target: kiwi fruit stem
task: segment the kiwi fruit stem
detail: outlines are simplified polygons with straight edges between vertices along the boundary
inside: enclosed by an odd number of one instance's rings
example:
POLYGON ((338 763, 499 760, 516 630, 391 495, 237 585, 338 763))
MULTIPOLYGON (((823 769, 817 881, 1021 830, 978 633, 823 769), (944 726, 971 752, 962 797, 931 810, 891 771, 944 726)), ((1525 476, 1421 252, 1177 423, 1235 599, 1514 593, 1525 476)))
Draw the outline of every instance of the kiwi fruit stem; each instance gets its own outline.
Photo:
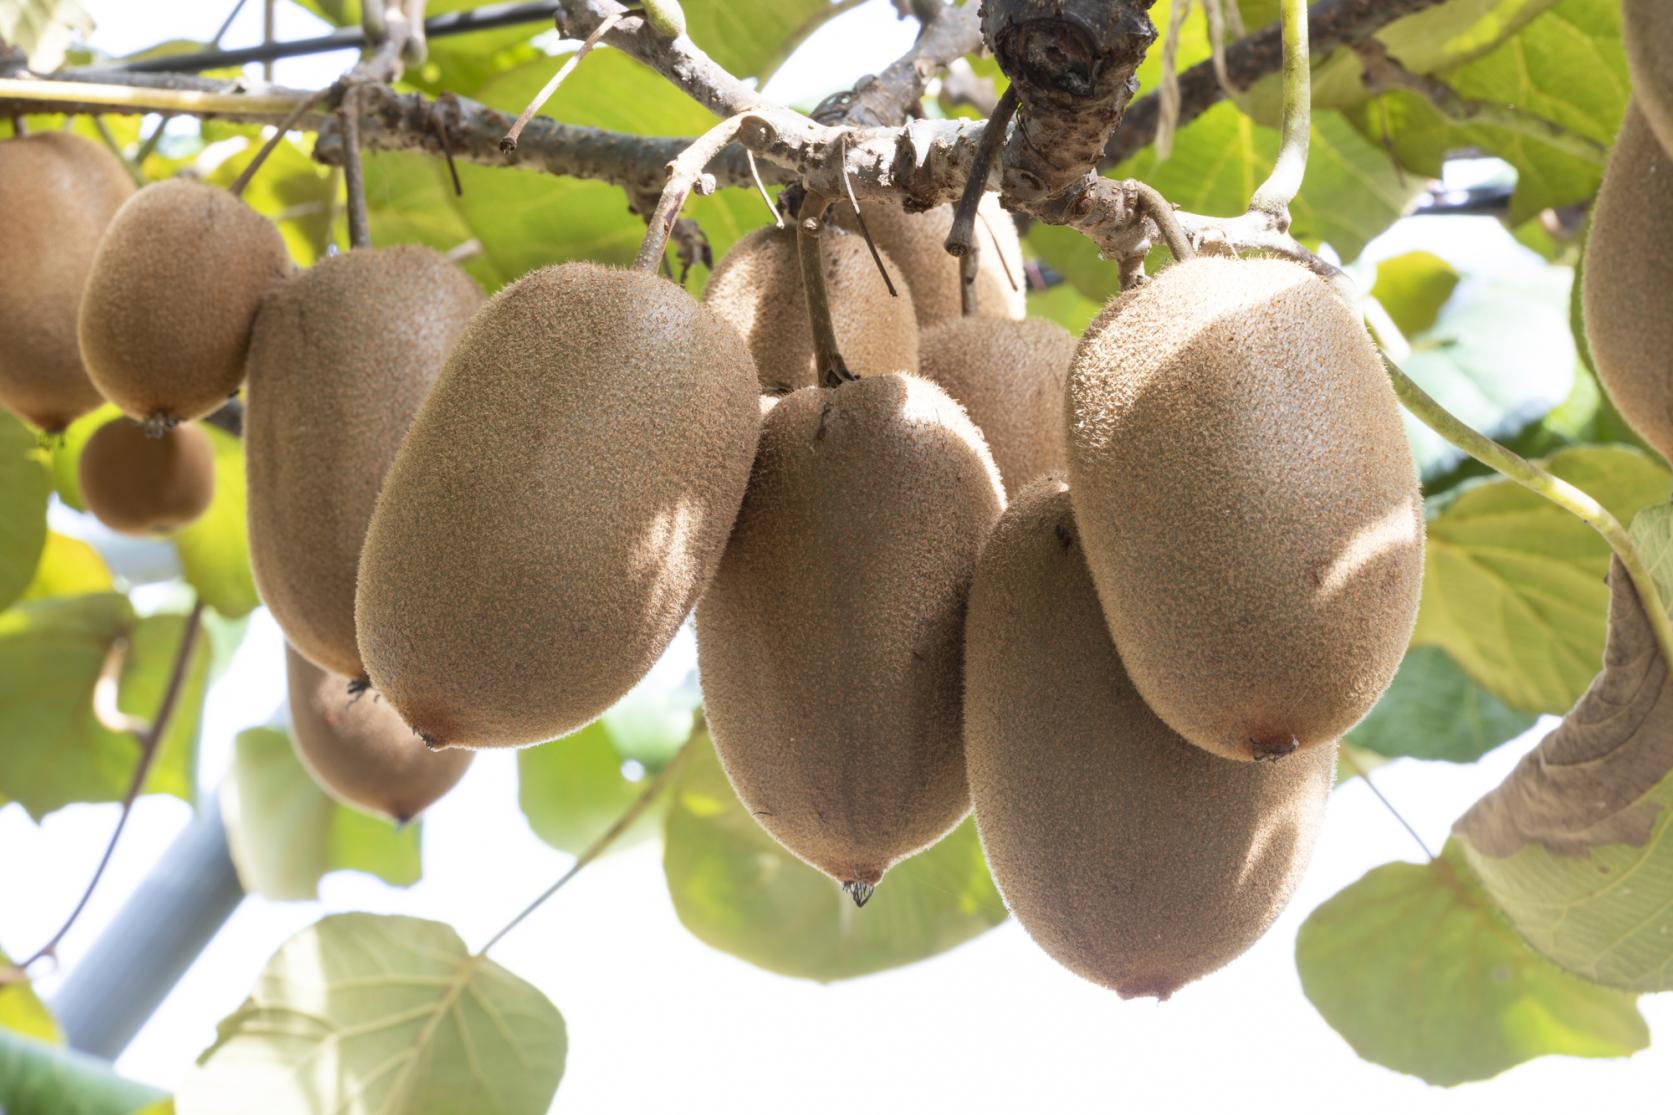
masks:
POLYGON ((835 387, 856 378, 849 370, 839 351, 824 278, 824 270, 818 239, 830 199, 814 191, 807 191, 798 213, 797 244, 804 289, 815 351, 817 380, 822 387, 835 387))
POLYGON ((1595 498, 1466 425, 1430 396, 1384 354, 1382 358, 1399 402, 1430 429, 1473 458, 1573 514, 1601 535, 1627 572, 1644 607, 1664 659, 1673 671, 1673 624, 1649 568, 1622 523, 1595 498))
POLYGON ((360 151, 358 125, 359 107, 356 87, 351 86, 344 94, 336 112, 343 138, 343 167, 347 205, 347 216, 351 248, 366 248, 371 246, 360 151))
POLYGON ((973 156, 965 188, 955 209, 952 224, 944 243, 945 251, 961 260, 963 312, 967 317, 974 313, 974 264, 962 266, 963 258, 974 253, 975 245, 974 229, 978 207, 986 190, 990 167, 996 154, 1007 138, 1009 125, 1017 107, 1018 100, 1015 87, 1008 86, 992 113, 973 156))

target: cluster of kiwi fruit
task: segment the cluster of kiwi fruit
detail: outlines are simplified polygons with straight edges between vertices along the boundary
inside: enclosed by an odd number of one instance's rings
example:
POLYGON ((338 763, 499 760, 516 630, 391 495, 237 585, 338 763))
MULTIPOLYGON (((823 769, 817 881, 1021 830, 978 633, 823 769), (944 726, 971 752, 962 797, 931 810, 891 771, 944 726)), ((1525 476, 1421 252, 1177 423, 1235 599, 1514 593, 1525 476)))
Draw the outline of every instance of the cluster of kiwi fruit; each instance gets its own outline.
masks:
POLYGON ((1668 307, 1668 291, 1673 288, 1673 186, 1673 71, 1667 62, 1673 49, 1673 9, 1659 0, 1623 0, 1623 32, 1632 90, 1623 125, 1608 160, 1592 213, 1581 272, 1581 300, 1590 355, 1600 380, 1622 415, 1644 441, 1668 459, 1673 459, 1673 316, 1668 307))
MULTIPOLYGON (((706 712, 720 759, 741 800, 765 830, 864 904, 892 865, 941 839, 972 810, 997 882, 1022 924, 1062 964, 1124 994, 1164 995, 1238 954, 1277 916, 1307 860, 1332 778, 1335 741, 1370 708, 1394 674, 1414 621, 1423 557, 1417 477, 1379 361, 1357 317, 1317 278, 1286 261, 1201 259, 1178 263, 1111 303, 1081 338, 1026 316, 1016 228, 991 197, 983 201, 972 299, 943 244, 953 212, 867 208, 825 221, 817 242, 836 338, 852 376, 834 387, 815 382, 816 356, 795 233, 767 228, 743 237, 718 265, 701 301, 658 275, 573 261, 528 273, 487 300, 457 266, 425 248, 355 249, 295 273, 274 230, 226 192, 172 181, 114 199, 81 255, 79 320, 60 324, 59 365, 0 366, 0 397, 49 429, 107 398, 123 409, 122 444, 167 445, 244 386, 252 558, 258 588, 289 641, 293 736, 305 766, 347 803, 405 822, 451 788, 475 749, 527 745, 563 736, 600 715, 640 680, 694 611, 706 712)), ((176 502, 144 522, 165 529, 184 513, 176 502)), ((188 471, 189 446, 150 472, 188 471)))

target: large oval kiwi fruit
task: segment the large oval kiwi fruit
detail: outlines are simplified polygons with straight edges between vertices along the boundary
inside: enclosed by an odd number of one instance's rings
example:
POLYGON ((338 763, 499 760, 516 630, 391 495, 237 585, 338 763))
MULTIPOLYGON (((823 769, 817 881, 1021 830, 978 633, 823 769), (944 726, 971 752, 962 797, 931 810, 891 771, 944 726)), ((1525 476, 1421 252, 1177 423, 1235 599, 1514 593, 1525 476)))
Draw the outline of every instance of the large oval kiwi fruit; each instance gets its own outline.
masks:
MULTIPOLYGON (((959 261, 945 250, 945 240, 952 227, 954 208, 949 203, 921 213, 909 213, 890 202, 861 204, 867 227, 878 247, 900 266, 912 290, 917 320, 921 326, 962 316, 959 261)), ((979 205, 974 238, 978 251, 975 286, 976 309, 979 316, 1021 319, 1026 315, 1026 282, 1020 243, 1013 217, 1000 206, 997 194, 988 193, 979 205)), ((851 209, 839 205, 833 208, 833 220, 840 228, 857 229, 851 209)))
POLYGON ((1665 0, 1622 0, 1622 36, 1628 62, 1634 100, 1665 151, 1673 154, 1673 6, 1665 0))
POLYGON ((1067 969, 1123 995, 1163 997, 1235 958, 1263 934, 1291 897, 1310 857, 1333 781, 1336 746, 1319 746, 1280 764, 1235 763, 1190 745, 1156 717, 1128 679, 1105 626, 1064 484, 1050 477, 1038 480, 1012 502, 991 536, 974 577, 967 626, 965 732, 969 782, 977 827, 992 874, 1008 906, 1035 941, 1067 969))
POLYGON ((51 434, 104 401, 83 369, 77 341, 76 317, 85 283, 101 237, 112 216, 135 190, 132 181, 114 156, 99 144, 68 133, 48 132, 0 142, 0 244, 4 244, 5 264, 0 270, 0 405, 51 434))
POLYGON ((182 178, 148 185, 127 201, 112 219, 95 257, 79 313, 79 342, 88 373, 100 392, 133 418, 157 427, 208 415, 242 384, 250 336, 259 304, 292 269, 282 237, 270 223, 228 191, 182 178))
POLYGON ((806 388, 780 400, 766 417, 750 487, 713 584, 697 609, 699 672, 715 747, 733 786, 756 820, 791 852, 845 885, 863 903, 890 865, 940 839, 968 810, 960 733, 964 606, 977 554, 1003 504, 1002 486, 979 433, 954 401, 927 380, 897 375, 854 380, 832 389, 806 388))
POLYGON ((142 535, 172 531, 197 519, 208 508, 214 493, 214 449, 206 433, 194 426, 180 426, 149 437, 140 424, 118 417, 100 427, 86 442, 78 462, 78 481, 82 503, 107 527, 121 534, 142 535))
POLYGON ((245 429, 249 492, 248 508, 252 566, 259 591, 293 647, 324 669, 356 678, 363 674, 354 624, 354 601, 359 555, 380 486, 405 433, 483 295, 472 279, 455 265, 426 247, 405 246, 376 250, 359 250, 328 258, 281 285, 260 310, 250 348, 245 429))
POLYGON ((475 754, 462 748, 432 753, 377 692, 352 692, 349 678, 320 669, 289 645, 286 652, 292 742, 301 763, 323 790, 349 806, 405 824, 459 783, 475 754))
POLYGON ((981 430, 1008 491, 1020 491, 1028 481, 1047 472, 1062 472, 1066 466, 1063 421, 1065 383, 1077 340, 1056 323, 1042 319, 1013 320, 987 317, 961 317, 940 322, 924 329, 920 339, 920 375, 937 383, 963 407, 981 430))
POLYGON ((748 350, 734 328, 674 284, 659 277, 578 262, 535 271, 503 289, 472 319, 403 442, 379 495, 362 553, 356 595, 357 640, 370 680, 433 746, 511 746, 559 737, 601 714, 641 678, 665 648, 712 576, 744 494, 759 426, 758 386, 748 350))
POLYGON ((1070 373, 1067 410, 1071 493, 1085 549, 1116 647, 1138 691, 1161 718, 1189 741, 1230 758, 1265 759, 1338 739, 1368 711, 1390 682, 1409 642, 1422 583, 1424 530, 1417 474, 1387 375, 1359 319, 1322 280, 1290 261, 1201 258, 1175 265, 1107 306, 1083 336, 1070 373))
MULTIPOLYGON (((815 384, 815 355, 794 229, 762 228, 742 237, 718 264, 703 295, 706 304, 743 334, 759 370, 761 391, 780 394, 815 384)), ((918 370, 918 332, 913 312, 913 295, 901 269, 884 256, 898 295, 891 296, 863 239, 829 228, 819 237, 830 311, 840 351, 851 373, 860 377, 918 370)))
POLYGON ((1607 165, 1593 211, 1581 276, 1581 297, 1588 344, 1598 377, 1628 424, 1665 458, 1673 459, 1673 312, 1667 303, 1673 282, 1673 160, 1660 145, 1643 111, 1632 103, 1607 165))

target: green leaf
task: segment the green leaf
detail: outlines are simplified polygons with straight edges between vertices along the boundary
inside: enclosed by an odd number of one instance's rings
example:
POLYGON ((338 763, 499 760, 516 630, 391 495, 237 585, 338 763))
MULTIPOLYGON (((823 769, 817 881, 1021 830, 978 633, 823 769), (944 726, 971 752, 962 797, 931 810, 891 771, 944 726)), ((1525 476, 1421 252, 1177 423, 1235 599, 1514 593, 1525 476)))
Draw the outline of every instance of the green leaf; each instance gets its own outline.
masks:
POLYGON ((1326 1021, 1366 1060, 1446 1086, 1488 1078, 1538 1056, 1620 1057, 1648 1047, 1649 1033, 1633 995, 1588 983, 1557 968, 1525 946, 1492 906, 1456 844, 1449 844, 1440 859, 1430 864, 1393 863, 1376 868, 1317 908, 1300 927, 1295 954, 1304 992, 1326 1021))
MULTIPOLYGON (((642 780, 630 780, 624 773, 624 759, 608 728, 601 720, 557 741, 518 751, 519 804, 536 836, 559 850, 576 854, 588 846, 624 813, 644 788, 642 780)), ((654 833, 661 822, 661 810, 653 807, 610 847, 620 848, 654 833)))
POLYGON ((51 489, 50 478, 34 432, 11 414, 0 410, 0 609, 7 607, 25 591, 40 561, 47 534, 46 511, 51 489))
MULTIPOLYGON (((50 1044, 62 1045, 63 1037, 53 1016, 38 996, 29 982, 21 980, 13 983, 0 983, 0 1029, 50 1044)), ((0 971, 4 971, 11 963, 4 953, 0 951, 0 971)))
POLYGON ((1419 646, 1409 650, 1391 685, 1369 714, 1348 733, 1347 740, 1356 746, 1388 757, 1407 757, 1468 763, 1532 727, 1538 717, 1509 708, 1473 682, 1447 653, 1439 648, 1419 646))
POLYGON ((1599 153, 1586 158, 1519 131, 1477 124, 1460 125, 1446 119, 1423 97, 1400 91, 1355 108, 1351 118, 1368 138, 1392 151, 1402 164, 1420 174, 1434 174, 1446 154, 1473 149, 1505 159, 1518 173, 1510 210, 1510 224, 1520 224, 1546 209, 1588 200, 1602 179, 1602 149, 1610 146, 1623 118, 1629 87, 1620 41, 1619 0, 1565 0, 1476 60, 1441 71, 1438 76, 1464 98, 1514 107, 1600 145, 1599 153), (1585 72, 1587 81, 1574 81, 1575 72, 1585 72))
MULTIPOLYGON (((1472 679, 1509 706, 1529 712, 1563 713, 1582 694, 1596 672, 1602 655, 1608 592, 1605 582, 1610 550, 1598 535, 1575 516, 1507 479, 1462 485, 1428 523, 1424 585, 1414 643, 1446 649, 1472 679)), ((1549 470, 1597 499, 1619 519, 1627 522, 1640 508, 1666 500, 1673 483, 1666 468, 1643 452, 1621 447, 1583 447, 1560 451, 1545 463, 1549 470)))
POLYGON ((0 39, 22 50, 27 58, 30 69, 38 73, 49 73, 60 67, 73 40, 78 36, 84 37, 94 29, 94 21, 79 0, 13 0, 0 6, 0 39))
POLYGON ((171 537, 185 578, 209 606, 228 618, 239 618, 249 614, 260 604, 251 573, 246 514, 246 477, 242 440, 215 428, 204 426, 215 450, 215 492, 210 506, 203 515, 171 537))
POLYGON ((796 46, 841 8, 829 0, 683 0, 688 37, 722 66, 735 75, 758 77, 763 83, 796 46))
POLYGON ((1103 308, 1103 304, 1083 296, 1075 286, 1063 283, 1043 291, 1030 291, 1027 296, 1028 315, 1054 321, 1078 337, 1103 308))
POLYGON ((10 1115, 134 1115, 165 1096, 156 1088, 117 1075, 105 1060, 0 1030, 0 1110, 10 1115))
POLYGON ((175 1100, 179 1115, 216 1115, 247 1107, 251 1096, 260 1096, 264 1111, 398 1112, 402 1115, 545 1115, 563 1072, 568 1041, 562 1016, 540 991, 489 959, 469 953, 455 931, 445 924, 408 917, 345 914, 327 917, 290 940, 272 957, 246 1003, 220 1023, 217 1039, 183 1081, 175 1100))
MULTIPOLYGON (((113 644, 126 637, 117 698, 121 712, 148 719, 157 713, 185 623, 179 615, 155 615, 136 620, 125 596, 110 593, 23 602, 0 616, 0 737, 8 742, 0 751, 0 794, 22 805, 34 819, 70 803, 122 800, 140 754, 135 736, 104 727, 94 714, 94 690, 113 644)), ((144 788, 146 792, 172 794, 189 801, 194 795, 197 728, 205 691, 210 653, 206 640, 198 640, 171 725, 144 788)))
POLYGON ((100 553, 88 543, 49 530, 41 557, 32 579, 22 595, 22 599, 74 596, 113 591, 113 578, 100 553))
POLYGON ((334 870, 365 871, 395 886, 410 886, 421 877, 419 822, 401 828, 338 803, 321 790, 296 758, 288 733, 274 728, 253 728, 240 733, 236 742, 231 781, 222 791, 221 803, 232 857, 245 890, 273 900, 309 900, 318 898, 320 879, 334 870))
POLYGON ((693 749, 678 777, 665 828, 664 871, 677 914, 688 929, 706 943, 770 971, 826 982, 859 976, 921 960, 954 947, 1003 921, 1007 913, 988 873, 972 822, 967 821, 935 846, 895 866, 864 910, 857 910, 837 883, 792 856, 765 833, 736 799, 706 733, 698 733, 688 746, 693 749))
POLYGON ((112 404, 106 404, 71 423, 50 448, 50 468, 54 487, 62 501, 75 510, 86 511, 85 505, 80 500, 78 472, 79 459, 87 441, 106 423, 121 416, 121 412, 112 404))
MULTIPOLYGON (((1476 803, 1454 826, 1466 853, 1493 898, 1528 943, 1553 962, 1588 980, 1636 991, 1673 990, 1673 772, 1673 683, 1638 599, 1617 562, 1604 673, 1558 727, 1499 786, 1476 803)), ((1663 582, 1668 579, 1673 509, 1662 505, 1643 512, 1632 531, 1663 582)))
POLYGON ((1375 283, 1371 293, 1383 306, 1407 339, 1425 332, 1434 326, 1441 310, 1459 284, 1461 276, 1447 261, 1428 251, 1412 251, 1377 263, 1375 283))

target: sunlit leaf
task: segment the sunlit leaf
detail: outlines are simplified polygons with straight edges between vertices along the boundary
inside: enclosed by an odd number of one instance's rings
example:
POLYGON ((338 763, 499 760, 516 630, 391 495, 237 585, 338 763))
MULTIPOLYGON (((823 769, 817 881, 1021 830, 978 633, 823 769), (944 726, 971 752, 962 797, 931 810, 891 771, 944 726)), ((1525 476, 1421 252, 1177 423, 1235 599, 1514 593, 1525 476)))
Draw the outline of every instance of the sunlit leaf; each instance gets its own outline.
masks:
POLYGON ((120 411, 112 404, 106 404, 72 422, 59 439, 55 439, 49 449, 51 474, 54 487, 63 503, 77 510, 86 510, 80 499, 78 468, 81 453, 87 442, 104 424, 120 416, 120 411))
POLYGON ((134 1115, 165 1096, 159 1089, 117 1075, 108 1061, 22 1036, 0 1029, 0 1110, 12 1115, 134 1115))
POLYGON ((46 510, 52 486, 43 454, 38 447, 36 433, 11 414, 0 410, 0 609, 4 609, 25 591, 40 561, 47 534, 46 510))
POLYGON ((1412 251, 1377 262, 1375 284, 1370 292, 1382 305, 1403 333, 1409 338, 1428 330, 1434 325, 1441 310, 1459 284, 1461 276, 1447 261, 1428 251, 1412 251))
POLYGON ((680 921, 700 940, 768 970, 825 982, 854 977, 918 961, 956 946, 1004 920, 1007 914, 986 868, 973 824, 968 820, 934 847, 894 866, 864 910, 858 910, 836 882, 792 856, 760 828, 736 798, 705 733, 693 737, 685 768, 679 773, 665 827, 664 871, 680 921))
POLYGON ((220 1023, 217 1039, 182 1083, 175 1098, 179 1115, 217 1115, 247 1107, 251 1096, 260 1096, 263 1110, 414 1115, 545 1115, 563 1071, 568 1042, 562 1017, 541 992, 491 960, 469 953, 455 931, 445 924, 408 917, 344 914, 328 917, 292 938, 273 956, 244 1005, 220 1023))
POLYGON ((297 759, 287 732, 271 728, 252 728, 238 734, 230 782, 223 787, 221 801, 232 857, 245 890, 276 901, 317 899, 321 877, 335 870, 362 870, 397 886, 409 886, 421 877, 420 822, 400 827, 340 804, 321 790, 297 759))
POLYGON ((81 540, 49 531, 39 563, 32 579, 22 595, 23 600, 63 596, 74 596, 111 591, 113 586, 112 576, 102 557, 94 547, 81 540))
MULTIPOLYGON (((13 983, 0 983, 0 1029, 51 1044, 62 1044, 63 1037, 53 1016, 29 982, 21 980, 13 983)), ((0 951, 0 971, 11 963, 4 953, 0 951)))
POLYGON ((1371 712, 1348 733, 1347 740, 1357 747, 1387 757, 1410 757, 1470 763, 1491 749, 1531 728, 1538 717, 1509 708, 1471 680, 1443 649, 1421 646, 1409 650, 1393 681, 1371 712))
POLYGON ((1395 863, 1379 866, 1314 910, 1297 935, 1296 957, 1303 990, 1328 1023, 1366 1060, 1445 1086, 1485 1079, 1538 1056, 1620 1057, 1647 1047, 1650 1035, 1631 994, 1589 983, 1565 972, 1528 949, 1494 908, 1456 844, 1449 844, 1440 859, 1428 864, 1395 863))
POLYGON ((260 604, 250 566, 246 513, 246 479, 242 440, 218 429, 203 426, 215 449, 215 492, 209 509, 195 521, 173 534, 172 539, 184 576, 206 603, 227 618, 243 617, 260 604))
POLYGON ((21 49, 27 57, 29 68, 38 73, 50 73, 63 64, 67 50, 77 36, 85 36, 93 30, 94 22, 81 0, 10 0, 0 6, 0 40, 21 49))
MULTIPOLYGON (((519 804, 534 833, 553 847, 575 854, 589 845, 626 811, 644 788, 643 781, 628 778, 624 772, 625 760, 604 723, 596 722, 567 737, 518 752, 519 804)), ((662 820, 659 809, 651 809, 611 846, 616 849, 655 833, 662 820)))

